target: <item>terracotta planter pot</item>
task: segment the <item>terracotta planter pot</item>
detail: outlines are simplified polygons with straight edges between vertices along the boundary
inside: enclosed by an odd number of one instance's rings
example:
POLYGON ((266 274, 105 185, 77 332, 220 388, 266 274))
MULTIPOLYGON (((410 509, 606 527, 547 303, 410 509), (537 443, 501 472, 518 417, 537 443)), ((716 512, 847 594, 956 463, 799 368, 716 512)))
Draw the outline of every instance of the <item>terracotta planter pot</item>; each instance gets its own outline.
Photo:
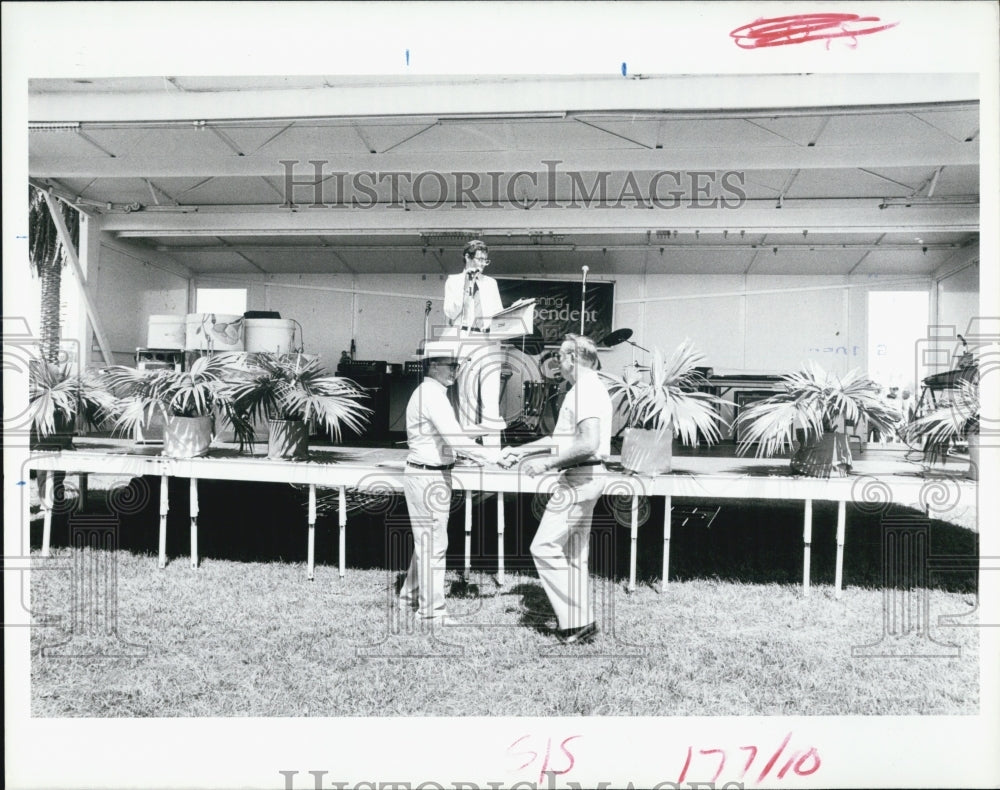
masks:
POLYGON ((846 477, 853 464, 847 434, 840 431, 827 432, 818 437, 806 435, 805 431, 796 430, 799 446, 792 456, 790 464, 793 472, 804 475, 821 478, 838 477, 846 477))
POLYGON ((196 417, 187 417, 169 416, 165 421, 162 455, 175 458, 188 458, 195 457, 205 454, 208 450, 213 438, 214 419, 210 416, 196 417))
POLYGON ((671 471, 673 432, 669 425, 667 428, 658 430, 630 428, 625 430, 621 456, 622 465, 627 470, 641 474, 652 475, 666 473, 671 471))
POLYGON ((307 424, 301 420, 269 420, 268 458, 277 459, 294 459, 306 457, 308 452, 308 441, 309 433, 307 424))

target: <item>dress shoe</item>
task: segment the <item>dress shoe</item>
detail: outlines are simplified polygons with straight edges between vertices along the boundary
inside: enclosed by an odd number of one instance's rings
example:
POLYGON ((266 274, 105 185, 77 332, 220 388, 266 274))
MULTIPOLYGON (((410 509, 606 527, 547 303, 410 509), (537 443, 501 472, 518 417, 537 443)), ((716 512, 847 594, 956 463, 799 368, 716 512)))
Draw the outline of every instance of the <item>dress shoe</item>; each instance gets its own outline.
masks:
POLYGON ((569 644, 586 644, 591 642, 596 636, 598 632, 596 621, 578 628, 568 629, 564 629, 560 632, 564 643, 569 644))

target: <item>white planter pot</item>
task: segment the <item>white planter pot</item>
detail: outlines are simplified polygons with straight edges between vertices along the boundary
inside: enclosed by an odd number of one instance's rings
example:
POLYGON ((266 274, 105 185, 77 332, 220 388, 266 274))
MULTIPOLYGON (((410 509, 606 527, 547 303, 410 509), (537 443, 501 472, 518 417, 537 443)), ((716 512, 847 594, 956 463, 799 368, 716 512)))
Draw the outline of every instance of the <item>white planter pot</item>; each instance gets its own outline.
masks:
POLYGON ((307 424, 301 420, 269 420, 268 458, 275 459, 297 459, 306 457, 308 453, 308 441, 309 433, 307 424))
POLYGON ((208 450, 213 438, 214 419, 210 416, 198 417, 185 417, 171 416, 165 419, 162 455, 175 458, 188 458, 195 457, 205 454, 208 450))
POLYGON ((641 474, 654 475, 670 472, 672 464, 673 429, 669 426, 660 430, 628 428, 624 433, 621 458, 622 465, 626 470, 641 474))

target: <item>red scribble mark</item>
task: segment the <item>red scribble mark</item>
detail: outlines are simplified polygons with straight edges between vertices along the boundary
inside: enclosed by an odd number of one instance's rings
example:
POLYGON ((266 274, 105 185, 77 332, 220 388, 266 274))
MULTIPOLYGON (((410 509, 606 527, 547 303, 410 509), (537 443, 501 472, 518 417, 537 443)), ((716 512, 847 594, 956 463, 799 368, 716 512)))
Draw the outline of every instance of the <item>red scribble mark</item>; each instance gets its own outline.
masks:
POLYGON ((885 23, 878 17, 839 13, 817 13, 777 17, 768 19, 759 19, 754 22, 731 31, 729 35, 740 48, 749 49, 796 44, 817 40, 826 40, 829 47, 829 40, 840 38, 855 38, 862 35, 868 35, 895 27, 899 22, 885 23))

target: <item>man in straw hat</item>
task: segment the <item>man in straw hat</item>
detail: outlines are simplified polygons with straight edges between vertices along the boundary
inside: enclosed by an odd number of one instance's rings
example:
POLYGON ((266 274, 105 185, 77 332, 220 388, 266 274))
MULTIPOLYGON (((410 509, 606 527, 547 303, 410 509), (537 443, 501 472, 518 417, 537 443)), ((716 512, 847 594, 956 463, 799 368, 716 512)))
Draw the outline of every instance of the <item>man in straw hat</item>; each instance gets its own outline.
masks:
POLYGON ((406 427, 409 450, 404 478, 404 491, 414 538, 414 551, 407 575, 399 594, 401 608, 416 608, 420 618, 444 623, 446 617, 445 596, 445 561, 448 541, 447 531, 452 490, 452 472, 458 452, 480 463, 497 463, 500 449, 487 449, 475 443, 476 435, 459 426, 447 394, 447 388, 454 383, 460 360, 460 341, 426 341, 418 355, 423 359, 424 378, 410 398, 406 410, 406 427))

